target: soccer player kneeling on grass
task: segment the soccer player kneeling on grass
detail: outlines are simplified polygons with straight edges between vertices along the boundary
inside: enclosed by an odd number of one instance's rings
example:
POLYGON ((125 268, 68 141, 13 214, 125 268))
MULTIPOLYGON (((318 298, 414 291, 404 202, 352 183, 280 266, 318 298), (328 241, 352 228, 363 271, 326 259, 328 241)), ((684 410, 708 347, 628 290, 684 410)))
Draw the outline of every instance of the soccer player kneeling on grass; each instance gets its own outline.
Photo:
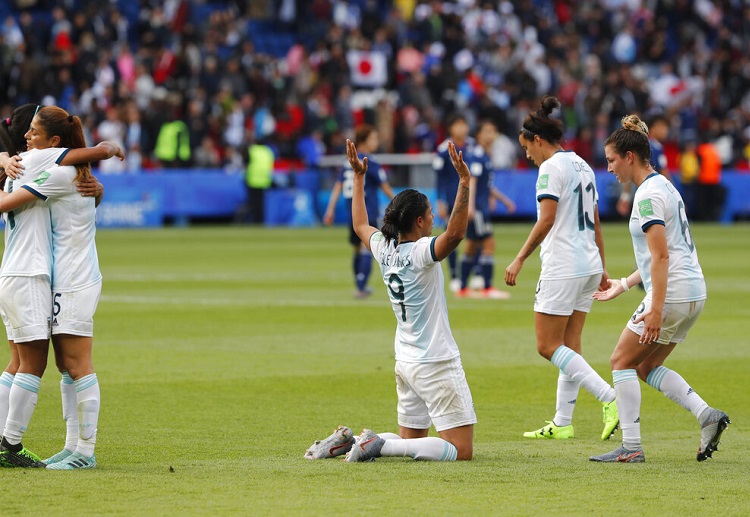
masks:
POLYGON ((450 156, 459 177, 459 187, 454 207, 445 232, 437 237, 432 237, 433 223, 432 207, 424 194, 412 189, 406 190, 397 195, 386 208, 382 231, 369 225, 365 205, 363 184, 367 166, 367 157, 360 161, 353 143, 347 140, 347 155, 355 174, 352 210, 354 230, 378 261, 397 322, 395 346, 399 433, 376 433, 365 428, 356 440, 349 428, 341 426, 329 437, 312 445, 304 457, 314 459, 337 456, 346 453, 346 462, 368 461, 381 456, 410 457, 414 459, 439 461, 470 460, 473 454, 473 426, 477 421, 470 392, 461 363, 459 351, 451 332, 447 313, 443 273, 439 263, 457 248, 467 230, 470 173, 461 153, 449 142, 450 156), (440 438, 426 436, 431 425, 435 426, 440 438))

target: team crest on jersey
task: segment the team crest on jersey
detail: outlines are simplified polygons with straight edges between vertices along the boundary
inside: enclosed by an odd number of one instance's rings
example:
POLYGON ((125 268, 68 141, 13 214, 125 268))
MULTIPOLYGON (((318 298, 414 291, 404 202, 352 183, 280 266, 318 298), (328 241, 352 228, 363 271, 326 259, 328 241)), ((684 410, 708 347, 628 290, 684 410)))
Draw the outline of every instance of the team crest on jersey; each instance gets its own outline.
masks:
POLYGON ((654 214, 653 209, 652 203, 650 199, 646 199, 639 202, 638 205, 639 213, 641 217, 649 216, 654 214))
POLYGON ((546 189, 548 186, 548 175, 544 175, 540 176, 538 181, 537 188, 538 189, 546 189))
POLYGON ((384 240, 384 236, 382 233, 378 232, 371 237, 371 239, 372 241, 379 242, 384 240))
POLYGON ((47 171, 44 171, 32 182, 38 185, 43 185, 48 178, 49 178, 51 174, 47 171))

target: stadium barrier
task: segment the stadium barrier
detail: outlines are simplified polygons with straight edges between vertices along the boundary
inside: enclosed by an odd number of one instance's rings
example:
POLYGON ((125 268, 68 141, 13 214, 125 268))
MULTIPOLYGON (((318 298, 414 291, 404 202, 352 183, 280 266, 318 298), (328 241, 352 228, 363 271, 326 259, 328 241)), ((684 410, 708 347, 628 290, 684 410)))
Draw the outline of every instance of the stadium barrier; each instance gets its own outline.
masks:
MULTIPOLYGON (((165 224, 184 225, 197 221, 231 219, 246 200, 246 192, 243 175, 229 175, 220 170, 175 170, 169 169, 134 175, 97 175, 105 188, 105 200, 97 211, 97 224, 102 227, 157 227, 165 224)), ((302 226, 318 224, 327 204, 330 193, 328 188, 321 189, 321 171, 298 171, 281 175, 276 183, 285 186, 266 191, 265 220, 268 225, 293 225, 302 226)), ((498 171, 495 175, 495 185, 518 204, 513 218, 534 218, 536 213, 534 195, 536 172, 532 170, 498 171)), ((750 174, 724 170, 721 180, 728 194, 720 221, 727 223, 750 216, 750 174)), ((601 171, 596 176, 600 199, 600 214, 602 218, 614 216, 614 207, 619 195, 619 187, 611 174, 601 171)), ((434 203, 434 174, 423 170, 410 173, 407 181, 426 193, 434 203)), ((340 200, 336 212, 336 222, 343 224, 348 218, 344 201, 340 200)), ((509 217, 503 204, 498 204, 495 214, 499 219, 509 217)), ((385 207, 387 200, 381 192, 381 207, 385 207)), ((397 185, 395 190, 403 189, 406 185, 397 185)))

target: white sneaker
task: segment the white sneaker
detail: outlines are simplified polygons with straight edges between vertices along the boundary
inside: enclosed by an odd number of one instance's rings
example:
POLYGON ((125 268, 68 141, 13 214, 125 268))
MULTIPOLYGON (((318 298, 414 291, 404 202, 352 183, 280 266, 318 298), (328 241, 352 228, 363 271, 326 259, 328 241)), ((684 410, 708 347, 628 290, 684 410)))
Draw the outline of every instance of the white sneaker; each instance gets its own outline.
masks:
POLYGON ((485 287, 485 281, 483 277, 479 276, 474 276, 470 279, 469 284, 469 288, 473 290, 483 290, 485 287))
POLYGON ((449 284, 449 287, 452 292, 458 292, 461 288, 461 283, 460 279, 456 278, 452 279, 449 284))

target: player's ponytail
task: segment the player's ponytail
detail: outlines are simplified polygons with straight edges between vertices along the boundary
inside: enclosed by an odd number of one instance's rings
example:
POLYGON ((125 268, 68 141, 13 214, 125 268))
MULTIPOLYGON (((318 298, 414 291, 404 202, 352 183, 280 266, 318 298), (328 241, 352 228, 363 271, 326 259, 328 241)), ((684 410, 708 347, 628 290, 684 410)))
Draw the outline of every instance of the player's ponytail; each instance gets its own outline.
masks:
POLYGON ((651 155, 651 150, 648 138, 649 129, 645 122, 640 119, 637 115, 632 114, 622 117, 621 126, 609 136, 605 142, 605 146, 612 146, 619 155, 624 156, 629 151, 636 155, 644 163, 649 163, 651 155))
POLYGON ((388 243, 392 240, 398 240, 400 234, 409 232, 413 227, 417 217, 424 217, 429 207, 428 197, 414 189, 408 189, 401 192, 392 199, 385 210, 383 225, 381 230, 388 243))
POLYGON ((539 109, 535 112, 529 113, 524 120, 520 133, 526 140, 534 140, 535 135, 553 144, 559 143, 563 136, 563 125, 561 120, 550 116, 556 108, 560 108, 561 104, 557 98, 550 96, 545 96, 542 100, 539 109))
MULTIPOLYGON (((73 149, 86 147, 85 137, 83 131, 82 123, 79 117, 71 115, 63 109, 56 106, 47 106, 38 111, 38 119, 40 128, 46 133, 48 137, 59 136, 60 140, 59 146, 73 149)), ((91 168, 89 163, 74 166, 77 170, 76 181, 91 177, 91 168)))

